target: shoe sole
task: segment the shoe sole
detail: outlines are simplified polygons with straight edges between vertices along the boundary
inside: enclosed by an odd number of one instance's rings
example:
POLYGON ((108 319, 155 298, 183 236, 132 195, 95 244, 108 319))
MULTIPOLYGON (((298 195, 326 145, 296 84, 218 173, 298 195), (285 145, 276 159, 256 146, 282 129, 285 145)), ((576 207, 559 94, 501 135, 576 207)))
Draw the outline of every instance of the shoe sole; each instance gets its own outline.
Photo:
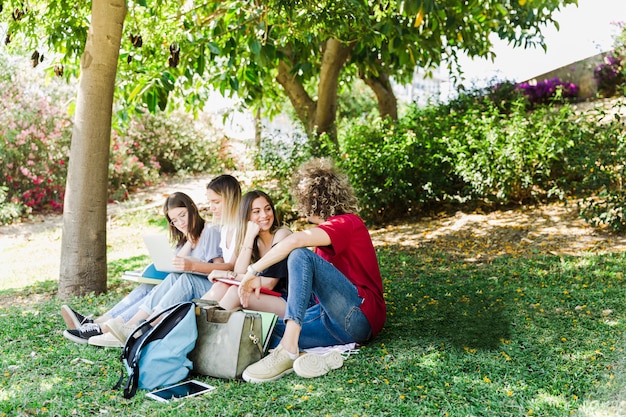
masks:
POLYGON ((246 371, 243 372, 242 377, 246 382, 253 383, 260 383, 269 382, 277 380, 286 375, 292 372, 293 372, 293 368, 290 368, 271 378, 264 379, 258 378, 253 377, 246 373, 246 371))
POLYGON ((87 343, 92 346, 108 348, 120 348, 124 347, 124 343, 123 345, 117 338, 113 341, 114 340, 99 339, 95 341, 93 341, 95 338, 90 338, 87 343))
POLYGON ((81 324, 77 319, 77 318, 69 306, 65 305, 64 304, 61 308, 61 314, 65 322, 68 329, 73 330, 78 328, 81 324))
POLYGON ((66 330, 63 332, 63 336, 67 339, 79 344, 86 344, 88 343, 88 339, 83 339, 85 338, 78 337, 70 333, 66 330))
POLYGON ((344 361, 341 353, 335 350, 331 350, 330 352, 320 355, 310 353, 300 356, 294 363, 293 368, 297 375, 304 378, 312 378, 322 376, 328 373, 328 372, 342 367, 344 361))

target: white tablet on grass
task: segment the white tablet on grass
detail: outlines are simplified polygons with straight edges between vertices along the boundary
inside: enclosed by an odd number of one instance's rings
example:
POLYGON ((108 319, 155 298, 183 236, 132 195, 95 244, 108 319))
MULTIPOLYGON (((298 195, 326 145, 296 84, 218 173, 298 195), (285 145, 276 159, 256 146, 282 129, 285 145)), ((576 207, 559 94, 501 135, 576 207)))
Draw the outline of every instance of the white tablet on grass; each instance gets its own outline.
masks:
POLYGON ((196 380, 189 380, 181 383, 147 393, 146 396, 152 399, 162 402, 168 402, 184 398, 196 396, 206 393, 215 389, 215 387, 196 380))

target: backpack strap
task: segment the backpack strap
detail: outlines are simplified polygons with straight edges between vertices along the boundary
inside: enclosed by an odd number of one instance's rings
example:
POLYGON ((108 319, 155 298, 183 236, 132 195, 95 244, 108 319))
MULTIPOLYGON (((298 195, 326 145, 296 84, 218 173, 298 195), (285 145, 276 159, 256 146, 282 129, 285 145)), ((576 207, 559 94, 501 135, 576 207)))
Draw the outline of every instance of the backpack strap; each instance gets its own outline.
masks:
POLYGON ((151 324, 157 320, 166 316, 174 310, 181 307, 181 304, 191 307, 192 302, 183 302, 179 304, 175 304, 163 310, 147 321, 140 322, 136 328, 125 343, 123 351, 119 358, 121 362, 121 374, 119 379, 112 390, 117 390, 122 386, 124 379, 124 371, 128 370, 128 380, 124 386, 123 397, 129 399, 135 395, 138 388, 139 378, 139 364, 140 350, 148 343, 153 340, 150 335, 155 327, 151 324))
POLYGON ((135 395, 138 388, 139 370, 138 364, 135 360, 133 364, 132 370, 129 375, 129 378, 124 388, 123 395, 124 398, 129 399, 135 395))

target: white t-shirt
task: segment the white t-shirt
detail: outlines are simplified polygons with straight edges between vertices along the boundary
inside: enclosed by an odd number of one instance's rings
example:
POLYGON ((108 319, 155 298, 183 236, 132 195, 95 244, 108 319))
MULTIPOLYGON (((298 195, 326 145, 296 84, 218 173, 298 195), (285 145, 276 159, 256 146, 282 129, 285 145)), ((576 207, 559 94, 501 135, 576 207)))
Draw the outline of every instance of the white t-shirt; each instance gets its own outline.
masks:
POLYGON ((235 235, 235 230, 225 226, 221 228, 221 236, 219 245, 221 249, 223 256, 224 262, 226 263, 230 262, 235 252, 235 243, 233 242, 235 235), (230 249, 227 245, 227 240, 230 240, 230 249))

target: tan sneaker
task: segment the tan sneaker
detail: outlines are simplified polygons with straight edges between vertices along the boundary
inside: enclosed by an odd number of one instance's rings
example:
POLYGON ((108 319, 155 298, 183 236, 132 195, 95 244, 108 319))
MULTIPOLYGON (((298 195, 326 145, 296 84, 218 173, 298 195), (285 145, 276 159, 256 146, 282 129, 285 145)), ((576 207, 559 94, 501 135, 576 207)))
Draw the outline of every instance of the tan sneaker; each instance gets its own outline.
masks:
POLYGON ((110 333, 121 342, 124 344, 128 338, 134 331, 137 327, 134 325, 129 325, 117 320, 108 320, 105 324, 108 328, 110 333))
POLYGON ((294 359, 291 359, 288 352, 280 345, 271 351, 270 354, 259 361, 247 367, 243 372, 242 377, 245 381, 253 383, 259 383, 272 381, 276 380, 293 371, 293 367, 294 359))
POLYGON ((90 345, 102 347, 110 347, 119 348, 124 347, 124 343, 122 343, 119 339, 109 332, 108 333, 104 333, 100 335, 91 337, 88 340, 88 344, 90 345))
POLYGON ((335 350, 332 350, 322 355, 310 353, 305 354, 296 359, 293 365, 293 368, 297 375, 306 378, 312 378, 324 375, 330 371, 342 367, 344 359, 339 351, 335 350))

